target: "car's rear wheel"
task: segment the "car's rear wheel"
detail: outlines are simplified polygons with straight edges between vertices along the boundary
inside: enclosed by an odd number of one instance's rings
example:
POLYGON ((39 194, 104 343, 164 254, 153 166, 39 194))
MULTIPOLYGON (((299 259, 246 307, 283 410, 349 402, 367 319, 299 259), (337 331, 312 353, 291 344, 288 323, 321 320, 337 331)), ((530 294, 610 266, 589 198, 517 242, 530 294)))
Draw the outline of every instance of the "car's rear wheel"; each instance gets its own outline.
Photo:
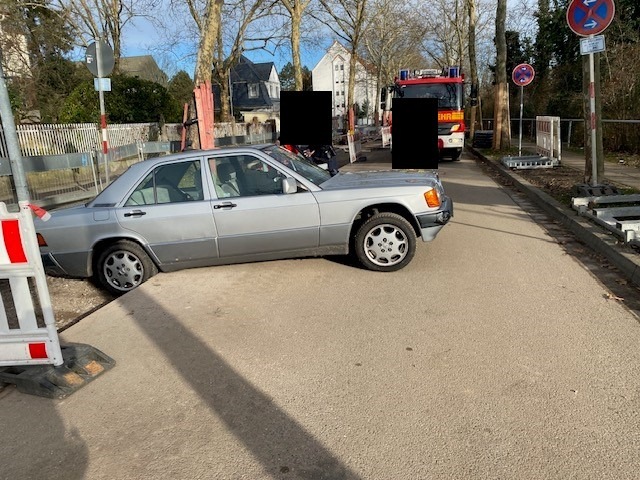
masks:
POLYGON ((127 292, 137 287, 157 273, 157 268, 142 247, 134 242, 126 240, 120 240, 110 245, 100 253, 96 266, 96 274, 100 283, 112 293, 119 295, 127 292))
POLYGON ((403 216, 393 213, 379 213, 374 215, 361 225, 355 236, 354 247, 356 255, 361 264, 368 269, 376 271, 396 271, 407 265, 414 256, 416 247, 416 234, 410 223, 403 216))

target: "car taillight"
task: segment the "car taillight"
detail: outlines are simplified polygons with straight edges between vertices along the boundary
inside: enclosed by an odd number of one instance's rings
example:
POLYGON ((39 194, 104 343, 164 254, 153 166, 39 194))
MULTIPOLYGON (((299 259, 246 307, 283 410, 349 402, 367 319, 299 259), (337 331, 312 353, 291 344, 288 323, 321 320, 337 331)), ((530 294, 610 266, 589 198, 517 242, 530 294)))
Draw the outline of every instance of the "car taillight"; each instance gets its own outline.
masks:
POLYGON ((452 126, 451 130, 452 134, 454 132, 465 132, 465 126, 464 122, 460 122, 462 123, 458 123, 452 126))
POLYGON ((48 246, 43 236, 39 233, 37 233, 37 237, 38 245, 39 247, 43 247, 48 246))
POLYGON ((424 197, 428 206, 432 208, 437 207, 439 207, 441 203, 440 200, 440 196, 438 190, 434 188, 424 193, 424 197))

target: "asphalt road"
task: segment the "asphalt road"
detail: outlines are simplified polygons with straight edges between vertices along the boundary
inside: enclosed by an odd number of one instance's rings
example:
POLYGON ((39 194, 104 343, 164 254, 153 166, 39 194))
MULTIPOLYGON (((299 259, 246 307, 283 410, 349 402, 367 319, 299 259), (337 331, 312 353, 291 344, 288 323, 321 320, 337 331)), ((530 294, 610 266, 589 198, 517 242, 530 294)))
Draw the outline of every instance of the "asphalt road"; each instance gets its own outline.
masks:
MULTIPOLYGON (((640 445, 640 349, 640 323, 621 303, 607 299, 607 289, 524 212, 504 190, 480 172, 472 160, 441 164, 441 176, 455 204, 455 217, 432 244, 419 243, 414 261, 404 270, 390 274, 370 273, 335 259, 307 259, 198 269, 160 275, 63 332, 63 340, 92 344, 117 360, 117 366, 65 400, 53 401, 9 391, 0 400, 2 435, 0 478, 177 479, 621 479, 638 477, 640 445)), ((352 166, 357 169, 376 167, 369 162, 352 166)))

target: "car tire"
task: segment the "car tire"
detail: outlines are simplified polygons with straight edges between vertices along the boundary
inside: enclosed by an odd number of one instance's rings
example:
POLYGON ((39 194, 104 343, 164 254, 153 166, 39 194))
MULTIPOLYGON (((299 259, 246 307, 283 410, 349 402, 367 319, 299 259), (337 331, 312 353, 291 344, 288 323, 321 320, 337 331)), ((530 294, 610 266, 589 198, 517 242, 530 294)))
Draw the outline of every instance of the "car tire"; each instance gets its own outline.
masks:
POLYGON ((375 271, 387 272, 400 270, 410 262, 415 254, 416 244, 416 234, 411 224, 403 216, 393 213, 384 212, 373 215, 359 227, 354 239, 354 250, 359 261, 365 268, 375 271))
POLYGON ((137 287, 159 272, 156 266, 141 246, 134 242, 127 240, 120 240, 111 244, 100 253, 96 265, 96 275, 100 284, 110 292, 116 295, 121 295, 137 287))

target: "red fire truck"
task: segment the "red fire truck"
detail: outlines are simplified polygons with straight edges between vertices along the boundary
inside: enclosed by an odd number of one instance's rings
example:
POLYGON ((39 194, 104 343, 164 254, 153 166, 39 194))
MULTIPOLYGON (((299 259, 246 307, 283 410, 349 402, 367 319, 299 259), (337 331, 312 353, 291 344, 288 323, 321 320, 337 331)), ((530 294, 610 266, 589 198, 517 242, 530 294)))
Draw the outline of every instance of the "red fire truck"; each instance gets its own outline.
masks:
POLYGON ((458 160, 463 149, 465 133, 464 112, 464 78, 458 67, 449 67, 441 71, 432 69, 418 70, 413 71, 405 70, 400 70, 400 76, 395 79, 394 84, 383 89, 382 96, 383 125, 392 126, 392 99, 400 97, 407 98, 438 98, 438 145, 441 157, 449 157, 453 160, 458 160))

